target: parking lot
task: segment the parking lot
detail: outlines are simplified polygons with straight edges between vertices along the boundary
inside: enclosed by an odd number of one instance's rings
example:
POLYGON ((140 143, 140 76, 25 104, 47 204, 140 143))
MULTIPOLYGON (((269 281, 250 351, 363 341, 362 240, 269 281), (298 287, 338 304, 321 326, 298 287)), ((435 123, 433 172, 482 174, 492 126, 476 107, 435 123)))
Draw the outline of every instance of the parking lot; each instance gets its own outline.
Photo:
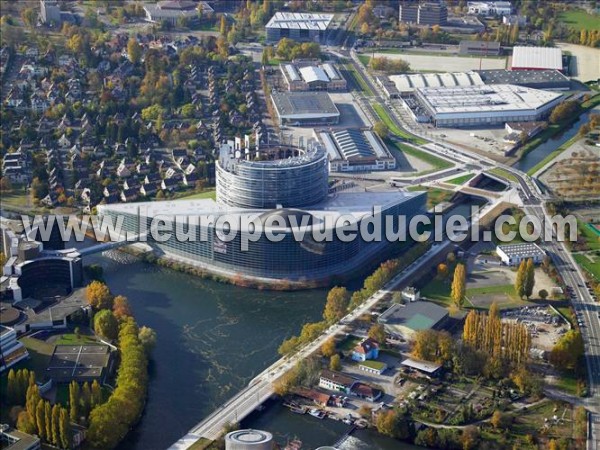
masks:
POLYGON ((519 323, 526 325, 530 332, 532 339, 532 348, 550 351, 554 346, 558 340, 570 327, 568 323, 559 315, 554 312, 550 307, 540 306, 525 306, 521 308, 502 312, 502 319, 519 323))

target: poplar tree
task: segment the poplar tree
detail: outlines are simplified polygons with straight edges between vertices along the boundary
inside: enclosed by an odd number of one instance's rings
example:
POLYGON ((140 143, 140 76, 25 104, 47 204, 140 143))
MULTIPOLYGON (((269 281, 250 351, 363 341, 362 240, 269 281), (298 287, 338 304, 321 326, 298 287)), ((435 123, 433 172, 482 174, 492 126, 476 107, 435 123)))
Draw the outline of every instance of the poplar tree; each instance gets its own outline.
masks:
POLYGON ((53 430, 52 427, 52 408, 49 401, 45 401, 44 404, 45 413, 44 411, 45 421, 45 433, 46 439, 47 441, 52 443, 53 430))
POLYGON ((524 295, 528 298, 532 295, 535 282, 535 269, 533 261, 530 257, 527 261, 525 269, 524 290, 524 295))
POLYGON ((515 290, 519 298, 522 298, 525 294, 525 290, 526 266, 526 261, 522 260, 518 268, 515 283, 515 290))
POLYGON ((18 403, 18 390, 19 388, 18 384, 17 377, 14 370, 10 369, 7 379, 7 397, 9 404, 13 405, 18 403))
POLYGON ((60 419, 59 426, 60 440, 60 444, 61 448, 66 449, 71 448, 71 428, 68 415, 66 409, 62 408, 60 410, 60 419))
POLYGON ((70 408, 69 413, 71 421, 78 422, 80 415, 79 407, 80 393, 79 385, 74 381, 72 381, 69 387, 69 406, 70 408))
POLYGON ((103 399, 102 394, 101 386, 97 380, 92 381, 91 390, 91 409, 101 404, 103 399))
POLYGON ((39 436, 42 440, 46 440, 46 426, 45 405, 44 400, 40 399, 37 404, 35 411, 37 431, 39 436))
POLYGON ((466 275, 465 266, 459 263, 456 267, 454 272, 454 276, 451 288, 451 297, 454 303, 458 308, 462 308, 464 304, 465 297, 466 291, 466 275))
POLYGON ((60 438, 60 415, 61 407, 56 403, 52 408, 51 414, 52 420, 52 444, 57 445, 61 445, 60 438))

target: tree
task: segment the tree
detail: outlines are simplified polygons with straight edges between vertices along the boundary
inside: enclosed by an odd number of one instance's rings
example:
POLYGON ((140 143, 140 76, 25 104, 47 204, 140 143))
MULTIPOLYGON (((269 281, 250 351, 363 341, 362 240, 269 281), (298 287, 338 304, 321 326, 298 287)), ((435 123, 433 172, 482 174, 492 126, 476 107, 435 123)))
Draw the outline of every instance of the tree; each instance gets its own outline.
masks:
POLYGON ((38 14, 34 8, 26 8, 22 10, 21 14, 21 18, 26 26, 29 28, 34 28, 36 24, 38 14))
POLYGON ((80 390, 79 385, 76 381, 72 381, 69 386, 69 410, 70 420, 74 422, 78 422, 80 418, 80 390))
POLYGON ((82 411, 82 416, 87 417, 91 409, 91 391, 89 383, 85 381, 81 389, 80 404, 82 411))
POLYGON ((527 261, 525 270, 524 289, 524 295, 528 298, 532 295, 535 282, 535 269, 533 261, 530 257, 527 261))
POLYGON ((155 331, 151 328, 146 326, 143 326, 139 329, 138 338, 147 356, 149 356, 156 344, 157 340, 157 335, 155 331))
POLYGON ((37 433, 43 441, 47 439, 46 432, 46 424, 45 405, 44 400, 40 399, 37 404, 35 411, 36 419, 37 433))
POLYGON ((45 427, 45 437, 48 442, 52 442, 53 431, 52 428, 52 408, 49 401, 44 401, 44 407, 45 427))
POLYGON ((335 354, 330 357, 330 362, 329 366, 330 370, 335 371, 340 371, 341 369, 341 359, 339 355, 335 354))
POLYGON ((437 266, 437 277, 440 279, 444 279, 448 276, 449 270, 447 264, 441 263, 437 266))
POLYGON ((329 357, 333 356, 336 352, 336 343, 334 338, 332 337, 331 337, 325 341, 322 345, 321 348, 321 352, 325 357, 329 357))
POLYGON ((8 375, 7 380, 7 397, 9 404, 13 405, 18 404, 18 397, 19 387, 17 383, 15 371, 11 368, 8 375))
POLYGON ((381 347, 384 347, 386 342, 386 336, 385 329, 383 324, 374 324, 368 331, 368 337, 379 343, 381 347))
POLYGON ((51 442, 55 445, 61 445, 60 438, 60 413, 61 407, 56 403, 52 408, 51 412, 52 434, 52 438, 51 442))
POLYGON ((522 260, 519 265, 517 272, 515 283, 515 290, 520 299, 525 295, 526 273, 527 269, 525 260, 522 260))
POLYGON ((360 32, 360 33, 364 35, 368 34, 370 30, 369 28, 369 24, 365 22, 361 25, 360 32))
POLYGON ((451 288, 451 297, 455 306, 461 309, 464 304, 465 297, 466 293, 466 272, 464 264, 458 263, 455 269, 453 280, 451 288))
POLYGON ((387 137, 389 132, 389 128, 388 127, 384 122, 380 121, 378 121, 373 125, 373 129, 378 136, 382 139, 388 138, 387 137))
POLYGON ((142 49, 139 43, 135 37, 130 37, 127 45, 127 49, 128 57, 132 64, 137 65, 140 61, 142 53, 142 49))
POLYGON ((338 287, 336 286, 329 291, 323 314, 323 317, 327 323, 335 323, 344 317, 347 313, 350 299, 350 295, 345 287, 338 287))
POLYGON ((113 297, 108 287, 103 283, 99 281, 93 281, 86 287, 86 297, 89 304, 94 308, 98 310, 105 309, 111 309, 112 307, 113 297))
POLYGON ((539 297, 543 300, 546 300, 549 294, 547 290, 543 289, 541 289, 538 293, 539 297))
POLYGON ((554 124, 561 122, 571 117, 575 114, 579 107, 579 103, 575 100, 568 100, 557 105, 553 110, 550 116, 549 121, 554 124))
POLYGON ((372 407, 370 407, 367 405, 364 404, 359 408, 358 413, 361 417, 368 419, 370 419, 372 415, 372 407))
POLYGON ((71 432, 71 427, 66 409, 62 408, 60 410, 59 435, 60 433, 60 444, 61 448, 66 449, 71 448, 71 443, 72 439, 71 432))
POLYGON ((403 416, 398 412, 393 410, 385 411, 381 411, 377 416, 376 421, 376 425, 378 432, 384 435, 399 439, 406 439, 412 434, 411 425, 407 418, 403 416))
POLYGON ((220 33, 222 36, 226 36, 227 34, 227 23, 226 19, 224 15, 222 15, 220 21, 220 33))
POLYGON ((564 370, 574 370, 579 360, 584 354, 584 343, 580 331, 576 330, 569 330, 560 338, 550 353, 549 360, 557 369, 564 370))
POLYGON ((461 441, 463 450, 470 450, 476 448, 479 440, 479 433, 478 429, 474 426, 467 426, 463 431, 461 437, 461 441))
POLYGON ((121 320, 125 318, 133 315, 130 305, 127 298, 123 296, 119 295, 114 297, 112 311, 113 309, 113 313, 118 320, 121 320))
POLYGON ((110 340, 115 340, 118 335, 118 322, 111 310, 104 309, 95 314, 94 319, 94 329, 97 334, 110 340))
POLYGON ((91 388, 91 399, 90 403, 91 405, 91 409, 93 409, 97 406, 101 404, 103 400, 103 397, 101 387, 98 381, 96 380, 95 379, 92 383, 91 388))
POLYGON ((23 411, 19 413, 17 421, 17 429, 23 432, 30 434, 36 434, 37 430, 34 422, 31 415, 29 411, 23 411))
POLYGON ((512 416, 503 412, 499 410, 495 410, 490 420, 490 422, 495 429, 504 429, 510 426, 512 422, 512 416))

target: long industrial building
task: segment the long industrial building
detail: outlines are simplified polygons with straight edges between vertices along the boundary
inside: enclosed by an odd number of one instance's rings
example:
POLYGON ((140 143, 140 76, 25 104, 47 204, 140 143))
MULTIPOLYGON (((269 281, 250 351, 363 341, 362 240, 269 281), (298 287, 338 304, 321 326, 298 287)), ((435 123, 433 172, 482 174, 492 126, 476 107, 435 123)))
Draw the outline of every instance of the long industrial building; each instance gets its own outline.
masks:
POLYGON ((487 125, 502 125, 508 121, 526 122, 540 120, 548 116, 553 108, 562 101, 562 95, 558 93, 505 84, 464 87, 440 87, 416 88, 415 97, 420 107, 424 110, 430 121, 438 127, 473 127, 487 125))
POLYGON ((266 31, 266 40, 269 42, 277 42, 284 37, 292 39, 296 41, 306 41, 323 42, 325 41, 332 21, 334 17, 334 14, 314 13, 276 12, 265 27, 266 31))
POLYGON ((562 71, 563 69, 562 52, 560 48, 546 47, 533 47, 515 46, 513 50, 511 70, 557 70, 562 71))
POLYGON ((426 195, 422 192, 327 192, 326 152, 318 142, 295 150, 292 157, 286 147, 282 153, 278 147, 235 150, 236 142, 229 142, 227 146, 222 146, 217 164, 217 202, 210 199, 148 202, 143 203, 98 205, 99 216, 123 217, 124 231, 140 234, 140 221, 149 229, 153 218, 158 217, 175 230, 183 220, 185 232, 196 238, 187 240, 177 239, 175 232, 167 239, 156 240, 149 234, 147 243, 165 256, 221 276, 268 284, 285 282, 316 285, 327 284, 335 278, 359 272, 368 261, 376 262, 382 259, 394 243, 385 239, 370 241, 359 234, 354 240, 341 239, 338 229, 353 226, 359 229, 364 219, 372 220, 374 205, 382 210, 375 215, 375 221, 382 220, 372 229, 384 233, 391 225, 395 231, 402 226, 402 217, 408 223, 413 216, 424 211, 426 195), (253 166, 250 160, 259 158, 269 161, 253 166), (280 237, 275 241, 268 238, 267 231, 280 237), (251 181, 246 171, 238 171, 239 167, 250 170, 251 181), (214 219, 193 221, 193 217, 214 219), (312 199, 314 203, 302 207, 312 199))
POLYGON ((303 92, 285 92, 273 91, 271 97, 279 122, 282 126, 287 124, 295 126, 326 125, 334 125, 339 122, 340 112, 327 93, 303 92))
POLYGON ((280 69, 285 83, 289 91, 336 91, 345 90, 347 87, 346 81, 332 63, 321 64, 315 60, 303 60, 290 63, 281 64, 280 69))
POLYGON ((324 130, 315 132, 316 136, 319 140, 324 145, 329 163, 329 171, 334 172, 371 171, 376 170, 393 170, 396 166, 396 160, 378 136, 372 130, 347 129, 342 130, 330 131, 324 130))
POLYGON ((470 72, 440 73, 426 73, 408 74, 392 75, 388 77, 395 85, 399 93, 402 94, 414 92, 417 88, 462 87, 479 86, 485 84, 477 72, 472 71, 470 72))

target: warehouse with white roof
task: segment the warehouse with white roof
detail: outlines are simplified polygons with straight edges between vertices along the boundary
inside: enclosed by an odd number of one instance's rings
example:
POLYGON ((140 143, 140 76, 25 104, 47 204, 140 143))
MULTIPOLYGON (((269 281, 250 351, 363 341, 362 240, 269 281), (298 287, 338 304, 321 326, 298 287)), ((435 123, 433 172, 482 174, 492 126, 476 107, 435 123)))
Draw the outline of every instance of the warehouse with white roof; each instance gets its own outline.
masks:
POLYGON ((392 170, 396 168, 396 160, 378 136, 370 130, 350 129, 342 130, 321 130, 315 131, 315 136, 322 144, 326 151, 328 158, 330 172, 346 172, 365 171, 392 170))
POLYGON ((285 37, 298 41, 305 41, 324 42, 328 33, 329 28, 334 17, 334 14, 312 13, 276 12, 265 27, 266 31, 266 40, 269 42, 276 42, 285 37))
POLYGON ((455 73, 425 73, 407 74, 391 75, 389 78, 395 85, 400 94, 411 93, 417 88, 440 87, 466 87, 483 85, 484 83, 478 73, 474 72, 457 72, 455 73))
POLYGON ((560 48, 544 47, 533 47, 515 46, 513 50, 511 70, 556 70, 563 71, 562 52, 560 48))
POLYGON ((416 88, 413 95, 418 103, 420 115, 426 114, 429 120, 439 127, 462 127, 493 126, 515 121, 522 122, 541 120, 548 116, 553 108, 562 101, 563 97, 559 93, 506 84, 494 84, 496 85, 416 88))
POLYGON ((339 91, 347 89, 346 81, 332 63, 320 64, 318 60, 296 60, 290 63, 281 64, 280 69, 283 79, 289 91, 339 91))

